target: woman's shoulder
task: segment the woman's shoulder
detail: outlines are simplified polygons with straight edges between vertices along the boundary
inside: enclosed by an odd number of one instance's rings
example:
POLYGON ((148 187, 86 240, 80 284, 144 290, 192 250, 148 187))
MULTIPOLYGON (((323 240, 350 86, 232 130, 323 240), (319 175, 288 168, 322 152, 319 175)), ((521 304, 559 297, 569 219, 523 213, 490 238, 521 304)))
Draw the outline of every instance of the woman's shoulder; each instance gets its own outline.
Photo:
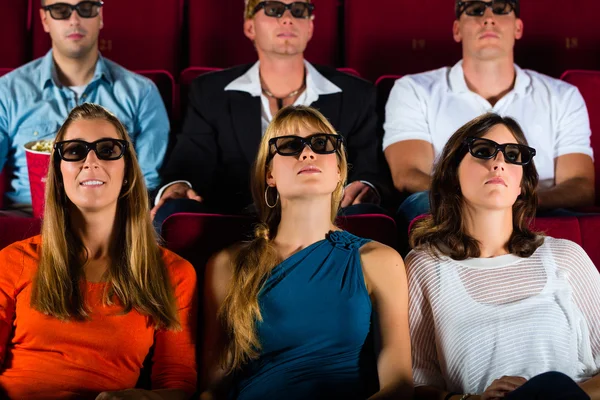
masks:
POLYGON ((195 281, 196 277, 196 271, 193 265, 188 261, 174 252, 170 250, 160 246, 161 255, 165 266, 169 274, 174 280, 185 279, 187 280, 192 279, 195 281))
POLYGON ((37 269, 40 258, 41 248, 41 235, 37 235, 21 241, 15 242, 6 247, 0 251, 0 263, 4 276, 12 275, 20 277, 29 281, 37 269))

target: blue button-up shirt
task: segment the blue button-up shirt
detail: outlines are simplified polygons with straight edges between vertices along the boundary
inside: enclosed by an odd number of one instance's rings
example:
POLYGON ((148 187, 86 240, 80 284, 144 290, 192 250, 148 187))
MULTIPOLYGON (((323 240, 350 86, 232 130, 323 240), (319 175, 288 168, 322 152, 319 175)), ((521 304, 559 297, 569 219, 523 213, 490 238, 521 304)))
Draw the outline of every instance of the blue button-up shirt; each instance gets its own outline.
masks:
POLYGON ((0 171, 6 166, 16 175, 11 184, 13 190, 6 194, 13 203, 24 204, 31 204, 30 189, 25 155, 24 144, 31 141, 43 139, 53 139, 72 108, 85 102, 100 104, 116 115, 125 126, 133 142, 142 171, 149 189, 153 189, 159 184, 158 171, 163 161, 167 146, 170 127, 166 109, 156 86, 151 80, 130 71, 100 56, 96 65, 94 76, 78 100, 74 91, 58 82, 51 50, 46 55, 23 66, 0 78, 0 171))

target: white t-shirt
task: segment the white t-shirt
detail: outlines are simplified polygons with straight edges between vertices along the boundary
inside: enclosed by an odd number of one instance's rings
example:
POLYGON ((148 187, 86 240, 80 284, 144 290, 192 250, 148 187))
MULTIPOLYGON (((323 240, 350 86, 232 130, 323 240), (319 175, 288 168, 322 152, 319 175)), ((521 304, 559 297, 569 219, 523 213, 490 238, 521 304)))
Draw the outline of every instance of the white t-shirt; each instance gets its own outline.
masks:
POLYGON ((414 382, 416 386, 428 385, 459 393, 482 393, 494 380, 503 376, 521 376, 527 379, 548 371, 561 371, 578 382, 589 379, 600 372, 600 275, 583 249, 571 241, 546 237, 544 243, 529 258, 520 258, 514 255, 456 261, 444 256, 437 258, 424 251, 412 251, 406 258, 409 287, 409 314, 412 349, 414 382))
POLYGON ((581 153, 594 157, 589 138, 591 133, 587 109, 582 96, 575 86, 530 70, 524 70, 515 65, 516 79, 514 88, 493 106, 484 98, 468 89, 460 60, 456 65, 414 75, 408 75, 396 81, 388 99, 384 127, 383 149, 397 142, 408 140, 423 140, 433 144, 434 152, 437 159, 451 135, 463 125, 474 118, 487 112, 493 112, 513 118, 520 124, 530 145, 538 151, 534 159, 539 174, 541 187, 553 187, 555 174, 554 159, 562 155, 573 153, 581 153))

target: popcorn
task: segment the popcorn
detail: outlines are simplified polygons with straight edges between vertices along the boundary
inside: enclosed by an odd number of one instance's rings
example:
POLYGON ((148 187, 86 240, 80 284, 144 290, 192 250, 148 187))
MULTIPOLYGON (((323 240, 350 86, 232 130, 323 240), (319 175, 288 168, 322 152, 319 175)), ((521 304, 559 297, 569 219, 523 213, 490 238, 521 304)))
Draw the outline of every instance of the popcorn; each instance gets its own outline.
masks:
POLYGON ((53 140, 40 140, 35 143, 31 146, 31 150, 36 151, 42 152, 51 153, 53 148, 53 140))

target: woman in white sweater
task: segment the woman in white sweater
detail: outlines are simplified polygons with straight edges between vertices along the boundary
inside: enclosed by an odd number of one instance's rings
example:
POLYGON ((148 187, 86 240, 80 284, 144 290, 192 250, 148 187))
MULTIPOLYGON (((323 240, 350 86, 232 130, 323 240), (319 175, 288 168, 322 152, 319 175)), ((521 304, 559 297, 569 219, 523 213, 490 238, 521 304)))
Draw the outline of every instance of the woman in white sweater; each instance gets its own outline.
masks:
POLYGON ((500 399, 600 399, 600 276, 587 254, 574 242, 541 236, 529 230, 529 221, 536 213, 538 176, 533 161, 535 150, 529 147, 519 126, 514 120, 493 114, 486 114, 466 124, 449 139, 434 170, 431 189, 431 215, 416 222, 411 232, 411 245, 414 249, 406 259, 409 280, 410 318, 414 378, 417 399, 453 400, 500 399))

